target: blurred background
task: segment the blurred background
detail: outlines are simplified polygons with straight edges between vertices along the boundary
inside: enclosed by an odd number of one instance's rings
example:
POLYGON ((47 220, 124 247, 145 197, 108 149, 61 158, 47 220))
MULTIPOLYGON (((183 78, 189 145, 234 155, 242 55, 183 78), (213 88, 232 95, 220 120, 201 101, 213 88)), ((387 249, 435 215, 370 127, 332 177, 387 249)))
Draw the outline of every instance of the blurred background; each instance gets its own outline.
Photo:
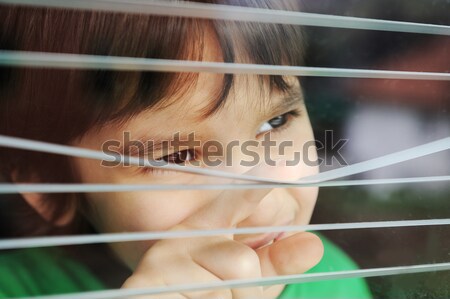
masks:
MULTIPOLYGON (((309 77, 302 80, 307 104, 317 140, 325 144, 325 130, 332 130, 335 143, 340 139, 348 140, 340 152, 348 165, 450 136, 450 82, 444 81, 315 78, 309 77)), ((310 27, 305 27, 308 42, 306 66, 438 72, 450 72, 450 37, 446 36, 310 27)), ((352 187, 322 187, 312 223, 325 223, 450 218, 450 184, 445 182, 352 187)), ((323 233, 338 244, 363 268, 369 268, 446 262, 450 261, 450 228, 445 225, 431 227, 332 231, 323 233)), ((450 1, 440 0, 423 1, 389 0, 366 1, 358 0, 303 0, 303 11, 307 12, 446 25, 450 25, 450 1)), ((376 277, 367 279, 375 298, 450 298, 450 271, 443 272, 376 277)), ((450 174, 450 150, 355 176, 350 179, 370 179, 446 175, 450 174)), ((322 171, 340 167, 340 162, 334 159, 327 165, 322 165, 322 171)), ((325 158, 325 150, 319 150, 320 157, 325 158)))

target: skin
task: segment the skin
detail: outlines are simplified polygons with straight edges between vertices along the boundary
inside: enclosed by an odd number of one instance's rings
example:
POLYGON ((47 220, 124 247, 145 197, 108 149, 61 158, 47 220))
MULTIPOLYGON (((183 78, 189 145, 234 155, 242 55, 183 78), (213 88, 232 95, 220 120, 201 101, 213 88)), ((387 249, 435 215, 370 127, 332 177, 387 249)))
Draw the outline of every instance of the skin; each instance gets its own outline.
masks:
MULTIPOLYGON (((199 114, 216 96, 222 85, 222 75, 201 73, 195 86, 168 107, 141 112, 125 124, 119 125, 111 123, 99 129, 87 132, 83 137, 73 141, 72 145, 101 151, 103 143, 108 140, 122 140, 123 131, 131 132, 131 138, 147 134, 149 139, 156 135, 180 132, 183 139, 193 131, 200 141, 215 140, 225 145, 234 140, 241 142, 252 140, 261 141, 265 134, 271 134, 271 139, 278 143, 285 140, 291 140, 294 146, 286 149, 285 155, 280 156, 274 148, 270 155, 273 160, 293 160, 293 152, 302 150, 303 144, 314 139, 305 105, 300 97, 288 110, 274 114, 273 107, 280 103, 286 94, 263 87, 255 76, 237 76, 229 97, 223 108, 209 118, 199 120, 199 114), (287 123, 277 130, 260 131, 267 127, 268 121, 293 109, 300 110, 300 117, 287 117, 287 123)), ((91 209, 86 215, 99 233, 227 228, 284 225, 299 225, 309 223, 319 190, 311 187, 249 190, 167 191, 148 191, 87 194, 91 209)), ((324 252, 320 239, 309 232, 285 233, 281 239, 259 248, 252 248, 252 244, 266 235, 234 235, 139 242, 114 243, 110 245, 119 259, 134 272, 124 284, 123 288, 145 287, 302 273, 319 262, 324 252)), ((147 173, 141 167, 106 167, 100 165, 100 161, 77 158, 73 158, 72 162, 83 183, 150 184, 199 184, 230 183, 230 180, 170 171, 147 173)), ((319 172, 317 166, 309 166, 301 161, 296 166, 287 166, 279 162, 275 167, 264 163, 254 166, 242 166, 239 162, 243 159, 249 159, 236 147, 231 158, 231 166, 218 165, 215 169, 277 179, 294 180, 319 172)), ((172 294, 168 294, 170 298, 274 298, 279 295, 284 285, 172 294)), ((220 51, 216 43, 209 39, 205 48, 205 60, 220 59, 220 51)), ((287 77, 292 92, 301 95, 299 83, 296 78, 287 77)), ((311 160, 316 160, 316 149, 310 146, 307 157, 311 160)), ((252 148, 262 157, 263 147, 252 148)), ((164 156, 163 152, 154 152, 154 157, 164 156)), ((198 159, 202 168, 202 153, 198 153, 198 159)), ((142 298, 157 298, 149 296, 142 298)))

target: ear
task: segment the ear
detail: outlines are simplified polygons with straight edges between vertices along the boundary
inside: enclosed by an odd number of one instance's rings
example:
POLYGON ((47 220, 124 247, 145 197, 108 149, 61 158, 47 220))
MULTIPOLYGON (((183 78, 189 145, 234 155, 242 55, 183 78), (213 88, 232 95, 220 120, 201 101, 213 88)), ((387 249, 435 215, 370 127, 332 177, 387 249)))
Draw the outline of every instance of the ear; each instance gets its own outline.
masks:
MULTIPOLYGON (((52 211, 52 209, 48 207, 47 201, 56 199, 48 198, 45 194, 41 193, 20 193, 24 200, 42 217, 45 221, 50 222, 54 225, 59 226, 64 226, 70 223, 74 219, 76 211, 76 206, 73 204, 60 215, 54 218, 52 211)), ((35 176, 31 179, 25 182, 17 180, 18 176, 16 171, 11 176, 14 183, 39 183, 35 176)))
POLYGON ((42 194, 38 193, 21 193, 22 196, 29 205, 42 217, 45 221, 50 222, 54 225, 59 226, 63 226, 67 225, 74 219, 76 210, 75 205, 72 205, 60 215, 58 215, 55 219, 51 210, 46 203, 46 201, 51 200, 56 200, 54 199, 46 198, 46 196, 42 194))

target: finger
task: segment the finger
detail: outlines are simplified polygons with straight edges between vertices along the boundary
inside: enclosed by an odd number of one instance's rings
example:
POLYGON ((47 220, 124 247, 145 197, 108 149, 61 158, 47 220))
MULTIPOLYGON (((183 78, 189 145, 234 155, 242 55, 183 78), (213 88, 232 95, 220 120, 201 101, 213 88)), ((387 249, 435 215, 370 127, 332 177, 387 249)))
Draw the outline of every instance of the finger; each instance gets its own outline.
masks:
MULTIPOLYGON (((165 284, 161 282, 158 283, 152 282, 150 278, 148 278, 144 275, 137 275, 133 274, 132 276, 128 278, 122 286, 121 289, 135 289, 153 287, 158 287, 165 286, 165 284)), ((175 294, 170 294, 145 295, 140 296, 126 297, 126 299, 130 298, 130 299, 184 299, 188 298, 181 294, 175 294)))
MULTIPOLYGON (((179 271, 180 278, 179 276, 177 280, 177 284, 186 284, 188 277, 189 279, 189 283, 196 283, 217 282, 221 281, 221 279, 200 265, 192 261, 192 265, 190 268, 189 272, 181 273, 185 271, 179 271)), ((191 292, 182 292, 181 294, 190 299, 212 299, 210 298, 230 299, 234 298, 230 289, 213 289, 211 290, 203 290, 191 292)))
POLYGON ((303 273, 317 264, 323 256, 323 245, 319 237, 309 232, 302 232, 277 241, 267 246, 257 249, 256 252, 260 259, 262 276, 272 276, 298 274, 303 273))
MULTIPOLYGON (((191 257, 196 263, 222 280, 230 280, 254 278, 261 277, 261 271, 259 258, 255 251, 242 243, 218 237, 215 237, 208 240, 200 240, 197 248, 191 251, 191 257)), ((239 298, 262 298, 263 292, 262 287, 257 287, 237 288, 231 290, 234 299, 239 298)))
MULTIPOLYGON (((252 214, 257 206, 262 200, 273 188, 265 188, 263 189, 245 189, 225 190, 218 195, 215 199, 209 202, 199 210, 186 219, 174 229, 216 228, 236 227, 237 224, 252 214)), ((265 164, 259 164, 244 174, 260 177, 264 177, 275 178, 282 174, 282 168, 265 164)), ((237 184, 236 179, 232 182, 237 184)))
MULTIPOLYGON (((135 272, 124 284, 122 288, 133 288, 166 287, 179 285, 212 282, 218 282, 222 280, 212 273, 196 263, 191 258, 181 258, 173 259, 169 262, 165 261, 157 262, 149 257, 148 261, 144 258, 143 262, 140 267, 135 272)), ((233 298, 230 289, 221 289, 216 290, 204 290, 175 293, 168 293, 144 296, 138 297, 143 299, 170 298, 190 298, 196 298, 200 299, 205 298, 220 298, 229 299, 233 298)))

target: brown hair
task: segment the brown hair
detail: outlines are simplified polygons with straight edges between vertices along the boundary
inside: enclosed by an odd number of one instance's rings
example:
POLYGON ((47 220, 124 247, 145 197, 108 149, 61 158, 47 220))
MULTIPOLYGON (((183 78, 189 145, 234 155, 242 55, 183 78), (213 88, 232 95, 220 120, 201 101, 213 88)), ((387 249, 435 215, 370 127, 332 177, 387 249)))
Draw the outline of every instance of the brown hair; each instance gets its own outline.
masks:
MULTIPOLYGON (((15 6, 0 6, 0 49, 31 51, 191 60, 202 60, 202 53, 204 28, 211 28, 215 34, 222 50, 223 62, 235 62, 237 49, 246 56, 247 63, 301 65, 303 53, 303 35, 299 26, 237 22, 213 21, 189 18, 157 16, 77 10, 34 8, 15 6)), ((166 99, 175 98, 194 85, 198 74, 191 73, 128 72, 122 71, 56 69, 36 68, 12 68, 0 67, 0 134, 63 144, 83 135, 88 130, 111 121, 124 121, 145 109, 164 107, 171 104, 166 99)), ((28 181, 31 173, 41 182, 61 183, 77 181, 76 173, 72 172, 68 157, 33 152, 0 148, 0 170, 6 181, 11 183, 13 170, 16 175, 15 181, 28 181)), ((14 228, 23 227, 22 233, 17 231, 13 234, 47 234, 53 227, 42 222, 33 211, 19 195, 8 199, 1 204, 13 205, 14 209, 8 209, 8 223, 14 223, 14 228)), ((205 2, 276 9, 295 9, 291 2, 277 0, 231 0, 211 1, 205 2)), ((55 219, 82 196, 78 194, 52 194, 53 199, 46 201, 55 219)), ((233 75, 224 75, 222 90, 204 115, 211 115, 223 106, 233 82, 233 75)), ((288 86, 281 76, 265 76, 271 87, 284 91, 288 86)))

